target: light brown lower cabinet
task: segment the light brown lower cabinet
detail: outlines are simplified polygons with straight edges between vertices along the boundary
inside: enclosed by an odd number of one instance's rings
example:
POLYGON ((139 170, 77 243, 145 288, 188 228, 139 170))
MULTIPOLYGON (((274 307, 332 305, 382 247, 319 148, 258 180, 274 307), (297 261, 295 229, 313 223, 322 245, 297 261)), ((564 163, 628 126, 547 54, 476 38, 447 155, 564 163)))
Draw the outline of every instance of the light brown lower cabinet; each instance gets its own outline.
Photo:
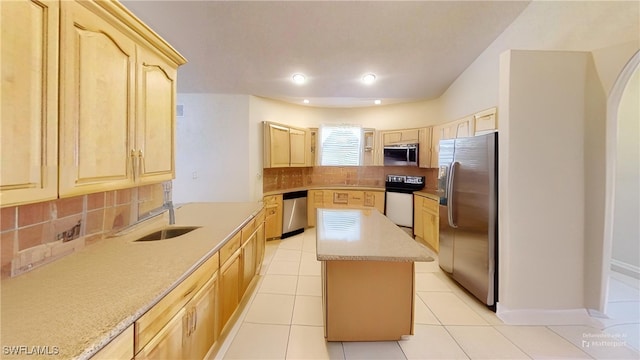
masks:
POLYGON ((183 324, 186 312, 186 308, 182 308, 135 356, 135 360, 142 360, 179 359, 183 357, 183 324))
POLYGON ((229 259, 222 265, 220 273, 220 315, 219 328, 222 330, 235 311, 239 303, 241 262, 240 255, 241 249, 238 249, 235 253, 231 255, 229 259))
MULTIPOLYGON (((265 226, 264 221, 258 223, 256 231, 256 258, 257 262, 255 272, 257 274, 259 274, 262 266, 265 252, 266 245, 265 226)), ((264 214, 263 217, 264 219, 264 214)))
POLYGON ((257 250, 256 241, 256 233, 254 232, 243 245, 241 250, 242 268, 242 274, 239 298, 243 296, 254 277, 256 272, 257 259, 257 255, 256 250, 257 250))
POLYGON ((422 241, 438 253, 439 250, 439 203, 434 199, 418 195, 414 195, 414 235, 418 241, 422 241))
POLYGON ((326 189, 324 190, 309 190, 307 198, 307 225, 311 227, 316 226, 316 212, 317 208, 354 209, 367 209, 374 208, 384 214, 385 205, 385 191, 342 190, 332 190, 326 189))
POLYGON ((115 353, 108 351, 109 359, 130 359, 135 353, 135 359, 203 359, 214 345, 225 327, 235 312, 251 282, 259 271, 264 256, 265 246, 265 213, 263 209, 257 216, 246 224, 242 230, 233 235, 219 251, 206 261, 138 320, 132 328, 128 344, 120 345, 119 349, 129 346, 131 356, 121 351, 115 353))
POLYGON ((423 202, 422 211, 423 237, 424 241, 434 250, 437 252, 439 251, 439 202, 429 198, 424 198, 423 202))
POLYGON ((267 239, 275 238, 279 238, 282 234, 283 202, 283 198, 282 193, 278 195, 273 195, 265 196, 263 200, 265 205, 265 235, 267 239))
POLYGON ((217 317, 218 313, 216 304, 218 292, 218 280, 217 275, 210 279, 208 283, 195 295, 188 307, 187 318, 183 328, 183 343, 184 349, 183 354, 185 359, 203 359, 216 341, 219 334, 217 317))
POLYGON ((135 357, 137 359, 159 360, 164 359, 203 359, 217 338, 217 309, 216 305, 217 293, 217 273, 198 291, 185 307, 179 310, 177 314, 159 331, 135 357))

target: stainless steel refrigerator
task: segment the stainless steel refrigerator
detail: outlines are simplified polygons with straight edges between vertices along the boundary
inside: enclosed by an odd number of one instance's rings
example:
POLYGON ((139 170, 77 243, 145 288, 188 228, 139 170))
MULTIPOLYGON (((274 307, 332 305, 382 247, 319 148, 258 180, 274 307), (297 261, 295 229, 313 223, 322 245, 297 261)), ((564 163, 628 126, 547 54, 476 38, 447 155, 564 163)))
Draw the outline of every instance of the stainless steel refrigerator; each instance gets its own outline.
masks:
POLYGON ((498 174, 497 170, 498 151, 497 132, 484 135, 440 141, 439 158, 438 185, 440 197, 439 256, 439 267, 485 304, 494 310, 497 301, 498 257, 497 211, 498 203, 498 174))

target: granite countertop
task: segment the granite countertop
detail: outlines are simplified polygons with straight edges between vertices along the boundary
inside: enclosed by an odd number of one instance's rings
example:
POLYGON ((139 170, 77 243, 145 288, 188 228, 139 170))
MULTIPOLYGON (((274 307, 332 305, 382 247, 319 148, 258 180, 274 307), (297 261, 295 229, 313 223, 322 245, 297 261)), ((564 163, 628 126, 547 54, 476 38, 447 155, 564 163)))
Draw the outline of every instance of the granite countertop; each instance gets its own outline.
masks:
POLYGON ((385 191, 384 186, 380 187, 365 186, 357 185, 323 185, 321 186, 315 186, 301 187, 286 189, 270 191, 262 193, 264 196, 275 195, 298 191, 311 190, 335 190, 374 191, 385 191))
POLYGON ((76 358, 88 358, 128 327, 219 249, 237 231, 261 210, 262 202, 248 203, 201 203, 187 204, 176 210, 176 226, 200 226, 202 227, 180 237, 158 241, 135 242, 131 241, 168 224, 167 214, 143 222, 120 236, 109 238, 86 247, 64 258, 11 279, 3 280, 1 286, 1 322, 3 358, 13 358, 3 353, 6 346, 48 347, 53 355, 29 356, 29 358, 63 359, 76 358))
POLYGON ((321 209, 317 210, 317 235, 316 239, 317 245, 317 259, 321 261, 334 260, 355 260, 413 262, 426 262, 433 261, 435 257, 434 253, 425 246, 417 242, 385 216, 375 209, 358 210, 336 209, 321 209))

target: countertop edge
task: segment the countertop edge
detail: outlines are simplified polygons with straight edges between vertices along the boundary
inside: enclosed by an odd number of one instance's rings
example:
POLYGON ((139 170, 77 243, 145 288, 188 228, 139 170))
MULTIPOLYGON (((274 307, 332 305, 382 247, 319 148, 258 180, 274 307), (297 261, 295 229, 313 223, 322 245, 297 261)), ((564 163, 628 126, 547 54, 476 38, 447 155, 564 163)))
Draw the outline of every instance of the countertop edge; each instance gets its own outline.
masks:
POLYGON ((420 196, 432 199, 433 200, 438 201, 440 200, 440 196, 437 192, 436 190, 432 190, 428 189, 424 190, 425 189, 422 190, 413 192, 414 195, 420 196))
POLYGON ((321 261, 373 261, 396 262, 431 262, 435 260, 435 254, 424 245, 417 242, 376 209, 359 210, 353 209, 330 209, 318 208, 318 225, 316 229, 316 260, 321 261), (355 216, 353 224, 345 227, 343 223, 336 226, 330 227, 323 223, 323 228, 326 227, 335 232, 334 237, 327 237, 319 227, 327 214, 323 212, 333 213, 338 212, 360 213, 365 216, 355 216), (366 232, 359 230, 364 227, 370 228, 375 225, 375 232, 366 232), (400 248, 400 251, 390 251, 388 243, 400 248), (356 229, 355 236, 348 236, 352 228, 356 229), (336 240, 350 239, 347 241, 336 241, 336 240))
POLYGON ((382 186, 378 187, 374 186, 345 185, 323 185, 321 186, 316 186, 300 187, 278 190, 263 192, 263 196, 279 195, 291 192, 308 190, 306 191, 315 190, 335 190, 374 191, 379 191, 384 192, 386 187, 382 186))
POLYGON ((403 258, 395 257, 373 256, 361 255, 363 256, 335 255, 318 255, 317 258, 318 261, 373 261, 396 262, 431 262, 435 260, 432 256, 421 257, 401 257, 403 258))

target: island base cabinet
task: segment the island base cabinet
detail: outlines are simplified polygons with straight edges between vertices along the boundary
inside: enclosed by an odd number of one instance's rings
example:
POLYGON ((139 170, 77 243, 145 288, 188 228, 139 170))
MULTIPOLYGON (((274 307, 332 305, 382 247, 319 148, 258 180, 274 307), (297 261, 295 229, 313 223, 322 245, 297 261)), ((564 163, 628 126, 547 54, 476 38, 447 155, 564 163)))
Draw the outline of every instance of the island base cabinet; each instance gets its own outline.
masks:
POLYGON ((322 261, 323 310, 326 341, 388 341, 399 340, 404 335, 413 335, 414 262, 361 261, 322 261))

